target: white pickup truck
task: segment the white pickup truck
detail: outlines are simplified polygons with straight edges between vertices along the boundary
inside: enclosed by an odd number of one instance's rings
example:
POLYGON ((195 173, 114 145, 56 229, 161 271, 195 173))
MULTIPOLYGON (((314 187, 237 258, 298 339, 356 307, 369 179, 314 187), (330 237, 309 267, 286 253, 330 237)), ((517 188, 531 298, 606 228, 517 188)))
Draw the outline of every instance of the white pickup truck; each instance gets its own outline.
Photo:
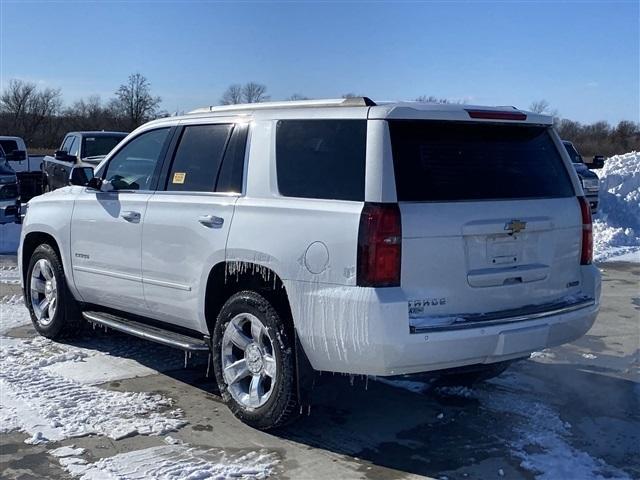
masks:
POLYGON ((580 181, 549 117, 512 108, 412 103, 377 104, 366 98, 208 107, 187 115, 153 121, 135 130, 102 161, 94 178, 91 167, 73 168, 68 186, 32 199, 24 222, 19 252, 25 300, 37 331, 50 338, 77 334, 83 320, 186 350, 209 352, 221 395, 234 414, 256 428, 269 429, 294 419, 308 401, 314 372, 323 371, 357 375, 391 376, 439 371, 452 376, 475 371, 479 378, 500 373, 511 361, 528 357, 531 352, 575 340, 590 330, 600 307, 600 273, 592 263, 592 220, 580 181))
POLYGON ((21 202, 26 202, 31 198, 42 193, 42 169, 41 171, 42 160, 42 156, 29 156, 25 142, 21 137, 13 136, 0 136, 0 146, 5 153, 9 165, 15 173, 17 177, 19 194, 21 202))

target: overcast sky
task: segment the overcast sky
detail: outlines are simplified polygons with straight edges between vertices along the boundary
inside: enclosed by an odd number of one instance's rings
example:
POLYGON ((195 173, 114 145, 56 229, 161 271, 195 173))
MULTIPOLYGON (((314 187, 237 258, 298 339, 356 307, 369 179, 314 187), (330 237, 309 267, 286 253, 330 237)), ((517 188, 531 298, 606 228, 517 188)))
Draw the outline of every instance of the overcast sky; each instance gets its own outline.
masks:
POLYGON ((184 110, 217 103, 228 84, 255 81, 266 84, 272 99, 283 99, 295 93, 315 98, 336 97, 352 91, 379 100, 412 99, 420 95, 433 95, 480 104, 528 107, 532 101, 545 98, 564 117, 586 122, 630 120, 639 121, 640 17, 638 0, 622 2, 392 2, 285 2, 127 2, 15 1, 0 0, 0 87, 14 77, 61 89, 66 103, 96 93, 108 99, 131 72, 141 72, 151 81, 153 92, 163 98, 163 108, 169 111, 184 110))

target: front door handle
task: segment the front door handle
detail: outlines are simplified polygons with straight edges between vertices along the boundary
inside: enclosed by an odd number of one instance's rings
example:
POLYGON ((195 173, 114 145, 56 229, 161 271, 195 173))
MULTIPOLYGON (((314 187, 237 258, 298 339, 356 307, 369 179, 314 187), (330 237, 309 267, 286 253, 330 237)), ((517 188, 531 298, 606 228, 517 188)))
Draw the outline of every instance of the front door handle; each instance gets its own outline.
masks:
POLYGON ((138 222, 140 219, 140 213, 135 211, 123 211, 120 216, 125 220, 131 222, 138 222))
POLYGON ((223 226, 224 220, 223 218, 212 215, 203 215, 198 218, 199 223, 207 227, 212 228, 220 228, 223 226))

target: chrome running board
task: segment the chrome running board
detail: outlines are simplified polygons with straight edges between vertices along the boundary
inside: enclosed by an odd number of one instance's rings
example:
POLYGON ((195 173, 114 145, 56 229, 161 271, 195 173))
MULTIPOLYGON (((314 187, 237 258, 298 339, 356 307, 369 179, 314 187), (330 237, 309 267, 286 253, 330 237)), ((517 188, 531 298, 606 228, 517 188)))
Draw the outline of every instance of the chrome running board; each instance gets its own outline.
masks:
POLYGON ((198 338, 164 329, 126 318, 103 312, 91 311, 86 311, 81 314, 90 323, 132 335, 140 338, 187 351, 198 351, 209 352, 209 347, 207 340, 203 338, 198 338))

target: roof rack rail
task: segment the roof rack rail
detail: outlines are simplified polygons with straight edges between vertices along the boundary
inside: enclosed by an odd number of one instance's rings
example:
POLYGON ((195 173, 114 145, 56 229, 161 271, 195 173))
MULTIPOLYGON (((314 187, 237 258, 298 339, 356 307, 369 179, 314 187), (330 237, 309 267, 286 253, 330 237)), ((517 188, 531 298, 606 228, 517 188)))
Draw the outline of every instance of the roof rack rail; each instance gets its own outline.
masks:
POLYGON ((188 112, 188 114, 209 113, 221 112, 242 111, 288 108, 321 107, 349 107, 376 106, 376 103, 367 97, 347 97, 349 98, 333 99, 305 100, 253 103, 203 107, 188 112))

